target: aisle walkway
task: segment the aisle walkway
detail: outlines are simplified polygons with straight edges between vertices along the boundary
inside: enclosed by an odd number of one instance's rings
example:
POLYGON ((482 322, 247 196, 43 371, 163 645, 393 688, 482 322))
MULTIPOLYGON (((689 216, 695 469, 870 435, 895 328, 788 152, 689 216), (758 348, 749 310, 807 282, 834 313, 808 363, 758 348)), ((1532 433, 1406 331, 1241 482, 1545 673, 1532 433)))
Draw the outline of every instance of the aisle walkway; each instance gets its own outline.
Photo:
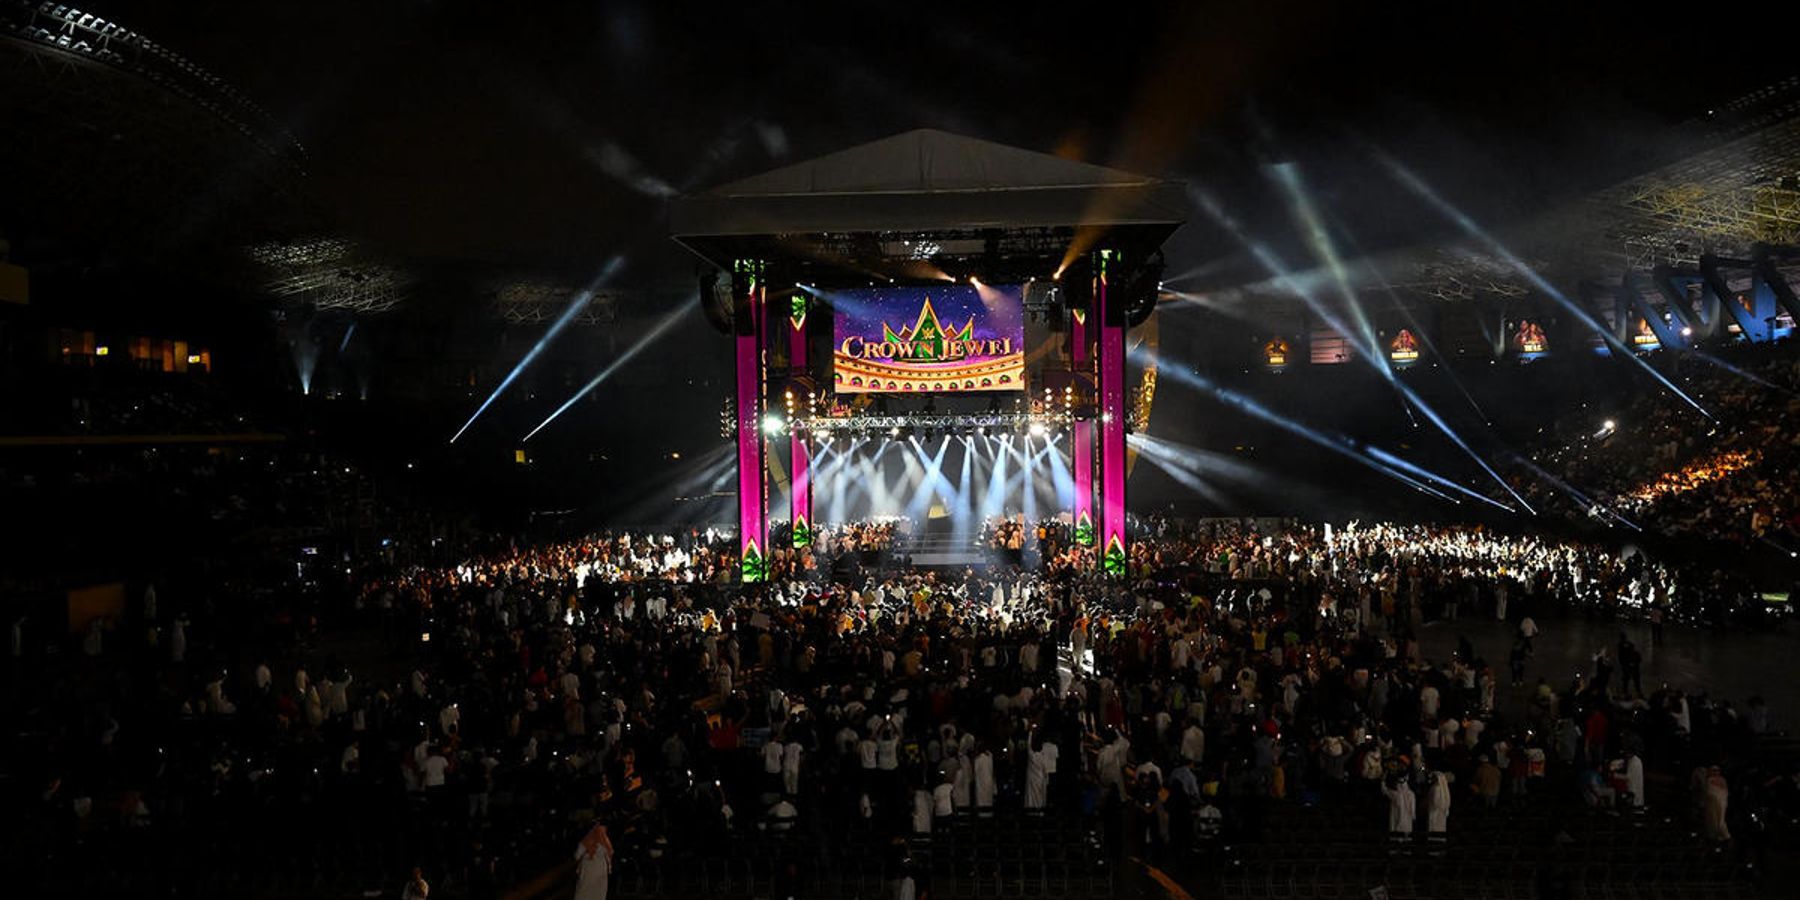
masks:
POLYGON ((1592 621, 1581 618, 1538 618, 1540 633, 1534 641, 1534 655, 1526 666, 1527 687, 1516 691, 1504 690, 1508 680, 1507 659, 1517 625, 1467 615, 1455 622, 1430 622, 1418 631, 1423 654, 1432 661, 1448 660, 1460 636, 1466 636, 1502 680, 1503 712, 1520 714, 1525 695, 1541 676, 1561 691, 1576 673, 1591 674, 1593 653, 1605 646, 1614 657, 1620 631, 1624 631, 1644 655, 1642 682, 1647 693, 1665 683, 1691 693, 1704 692, 1714 699, 1727 699, 1741 712, 1750 696, 1760 693, 1769 705, 1772 728, 1791 731, 1800 726, 1800 682, 1792 677, 1793 662, 1800 657, 1800 629, 1791 625, 1778 631, 1710 630, 1671 626, 1665 629, 1665 646, 1652 648, 1647 624, 1592 621))

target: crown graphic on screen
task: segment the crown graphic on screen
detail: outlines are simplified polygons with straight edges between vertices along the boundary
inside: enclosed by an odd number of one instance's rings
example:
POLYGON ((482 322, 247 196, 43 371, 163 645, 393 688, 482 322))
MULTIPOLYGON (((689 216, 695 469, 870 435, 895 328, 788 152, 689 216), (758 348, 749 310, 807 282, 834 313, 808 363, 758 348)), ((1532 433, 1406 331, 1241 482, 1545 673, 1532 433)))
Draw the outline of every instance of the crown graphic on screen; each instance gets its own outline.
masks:
POLYGON ((973 315, 961 330, 945 333, 928 296, 922 304, 917 320, 910 328, 904 328, 897 333, 887 323, 883 322, 883 343, 912 344, 914 359, 947 359, 946 346, 949 342, 973 340, 973 315))

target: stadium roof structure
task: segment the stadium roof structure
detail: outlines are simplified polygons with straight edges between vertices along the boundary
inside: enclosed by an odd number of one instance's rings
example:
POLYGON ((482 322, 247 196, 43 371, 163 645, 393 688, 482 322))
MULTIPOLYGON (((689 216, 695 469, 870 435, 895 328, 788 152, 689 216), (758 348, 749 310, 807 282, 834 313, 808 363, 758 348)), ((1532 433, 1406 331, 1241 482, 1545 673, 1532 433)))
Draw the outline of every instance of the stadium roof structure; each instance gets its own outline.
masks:
POLYGON ((881 268, 884 261, 922 261, 943 257, 1061 257, 1076 230, 1103 230, 1114 240, 1142 241, 1153 248, 1186 219, 1187 204, 1180 184, 937 130, 920 128, 672 200, 671 229, 677 241, 722 268, 744 253, 842 259, 856 266, 881 268))
POLYGON ((0 142, 0 163, 10 175, 13 241, 99 243, 121 254, 156 259, 198 251, 235 253, 244 233, 281 226, 298 212, 299 187, 306 166, 306 150, 264 110, 225 80, 139 32, 66 5, 0 0, 0 73, 7 83, 0 106, 10 126, 7 140, 0 142))
MULTIPOLYGON (((1738 114, 1726 125, 1697 120, 1688 127, 1709 132, 1710 145, 1645 173, 1597 191, 1503 232, 1500 241, 1541 275, 1573 294, 1576 282, 1610 280, 1663 267, 1693 269, 1706 256, 1751 260, 1767 249, 1800 247, 1800 78, 1794 78, 1724 106, 1725 111, 1738 114)), ((1454 244, 1398 253, 1382 263, 1393 285, 1412 295, 1441 300, 1509 299, 1533 292, 1527 276, 1498 254, 1477 246, 1454 244)))
POLYGON ((356 243, 335 237, 318 237, 304 240, 266 242, 247 248, 248 257, 262 268, 260 282, 263 291, 276 300, 289 306, 310 306, 319 310, 340 309, 360 314, 373 314, 391 311, 406 299, 416 277, 404 268, 367 256, 356 243))

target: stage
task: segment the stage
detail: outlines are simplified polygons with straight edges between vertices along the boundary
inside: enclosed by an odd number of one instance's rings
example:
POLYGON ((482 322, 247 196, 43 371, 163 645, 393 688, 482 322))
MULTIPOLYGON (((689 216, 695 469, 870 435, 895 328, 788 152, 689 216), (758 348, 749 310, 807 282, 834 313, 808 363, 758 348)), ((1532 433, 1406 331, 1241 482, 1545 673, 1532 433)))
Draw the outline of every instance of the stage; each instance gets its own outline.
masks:
POLYGON ((1162 272, 1161 244, 1185 218, 1186 198, 1175 183, 936 131, 910 132, 679 198, 670 208, 675 239, 711 266, 701 277, 702 309, 715 326, 732 337, 736 376, 729 416, 737 446, 740 580, 756 583, 769 575, 770 528, 785 517, 790 548, 811 548, 816 524, 894 516, 941 525, 944 536, 914 549, 913 565, 978 565, 981 525, 1004 517, 1030 529, 1043 520, 1062 519, 1105 574, 1123 577, 1126 557, 1127 432, 1144 416, 1154 392, 1154 369, 1134 381, 1127 366, 1127 333, 1155 313, 1162 272))

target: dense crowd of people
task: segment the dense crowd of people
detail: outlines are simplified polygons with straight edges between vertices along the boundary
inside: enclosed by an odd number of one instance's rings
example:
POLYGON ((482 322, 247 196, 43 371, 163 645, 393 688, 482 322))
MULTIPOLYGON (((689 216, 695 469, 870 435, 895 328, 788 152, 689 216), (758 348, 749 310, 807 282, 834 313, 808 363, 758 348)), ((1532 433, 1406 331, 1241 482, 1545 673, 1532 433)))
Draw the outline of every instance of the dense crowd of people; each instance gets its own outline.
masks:
POLYGON ((1623 409, 1595 414, 1595 421, 1563 422, 1513 475, 1510 483, 1536 506, 1607 520, 1619 515, 1636 526, 1663 534, 1746 543, 1764 539, 1791 550, 1800 544, 1800 396, 1800 344, 1789 339, 1773 344, 1663 357, 1650 361, 1707 412, 1703 414, 1661 385, 1637 392, 1623 409))
POLYGON ((30 813, 14 850, 51 866, 74 846, 109 835, 177 834, 201 854, 230 854, 253 813, 362 842, 401 842, 387 862, 419 883, 481 897, 573 856, 585 897, 605 896, 608 871, 621 860, 706 856, 745 834, 917 836, 958 817, 1044 813, 1103 824, 1137 853, 1180 855, 1221 834, 1253 839, 1267 803, 1388 803, 1387 829, 1401 835, 1452 829, 1454 804, 1575 802, 1632 809, 1646 803, 1645 771, 1692 771, 1696 811, 1713 840, 1729 839, 1749 809, 1794 801, 1793 773, 1732 770, 1733 751, 1772 726, 1760 702, 1739 707, 1641 683, 1641 654, 1625 639, 1572 681, 1529 670, 1536 616, 1591 595, 1667 609, 1685 590, 1654 564, 1594 548, 1464 530, 1392 526, 1290 527, 1273 533, 1228 523, 1150 526, 1132 546, 1130 577, 1116 581, 1065 568, 926 571, 884 564, 833 581, 837 555, 862 553, 889 525, 822 530, 804 565, 760 585, 737 587, 733 536, 695 529, 676 534, 615 533, 550 544, 495 544, 444 566, 354 562, 317 603, 288 605, 254 628, 212 598, 170 596, 149 585, 121 627, 94 626, 69 653, 29 662, 59 681, 26 679, 27 721, 42 740, 23 775, 30 813), (1480 615, 1516 623, 1514 643, 1426 660, 1414 635, 1424 619, 1480 615), (1502 709, 1500 653, 1531 697, 1524 713, 1502 709))

